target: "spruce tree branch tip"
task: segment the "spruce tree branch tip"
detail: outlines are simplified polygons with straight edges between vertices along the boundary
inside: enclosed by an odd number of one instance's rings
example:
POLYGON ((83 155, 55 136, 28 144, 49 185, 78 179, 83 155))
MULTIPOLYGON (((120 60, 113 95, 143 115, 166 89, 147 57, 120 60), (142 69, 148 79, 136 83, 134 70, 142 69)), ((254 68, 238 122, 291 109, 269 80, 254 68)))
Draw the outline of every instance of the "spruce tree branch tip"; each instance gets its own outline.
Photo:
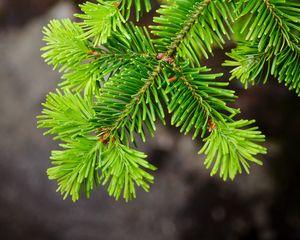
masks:
POLYGON ((229 80, 238 79, 246 88, 260 82, 265 83, 272 76, 300 94, 300 4, 290 0, 281 1, 273 0, 179 0, 165 1, 158 9, 152 25, 142 27, 129 20, 132 11, 138 22, 151 8, 151 0, 98 0, 80 5, 81 13, 75 14, 78 21, 74 22, 69 19, 53 20, 43 29, 45 46, 41 49, 44 60, 62 75, 57 90, 47 95, 42 112, 38 119, 38 127, 47 129, 45 133, 51 135, 60 142, 60 149, 52 152, 50 157, 52 165, 47 172, 49 179, 57 181, 58 189, 64 199, 70 196, 75 202, 84 194, 88 199, 94 189, 100 187, 106 188, 109 195, 117 200, 123 198, 126 202, 135 198, 141 189, 148 192, 155 179, 152 173, 157 168, 146 160, 146 154, 137 150, 141 142, 146 142, 149 136, 155 136, 158 121, 167 125, 166 114, 171 114, 170 122, 184 134, 191 134, 192 139, 204 143, 198 153, 205 156, 204 165, 211 171, 211 175, 219 175, 223 180, 233 179, 240 173, 249 173, 252 164, 263 165, 263 155, 268 151, 263 145, 266 136, 256 127, 254 120, 239 120, 237 115, 241 112, 231 104, 237 100, 236 92, 229 88, 229 80), (231 78, 226 80, 226 74, 204 67, 202 60, 213 56, 215 47, 223 49, 227 40, 236 41, 237 46, 226 55, 230 58, 223 65, 231 68, 231 78))

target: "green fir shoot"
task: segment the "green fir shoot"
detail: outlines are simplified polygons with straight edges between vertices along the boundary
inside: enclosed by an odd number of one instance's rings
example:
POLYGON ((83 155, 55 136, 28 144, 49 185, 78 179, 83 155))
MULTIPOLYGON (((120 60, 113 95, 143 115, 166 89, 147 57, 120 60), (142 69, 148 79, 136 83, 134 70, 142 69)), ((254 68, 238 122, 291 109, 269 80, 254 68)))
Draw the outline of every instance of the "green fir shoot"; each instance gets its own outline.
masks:
POLYGON ((211 57, 216 47, 223 48, 227 41, 234 38, 238 45, 227 54, 229 59, 223 64, 231 68, 231 79, 238 78, 245 87, 261 82, 265 83, 272 76, 300 94, 300 4, 290 0, 182 0, 165 1, 158 9, 152 26, 139 26, 128 19, 140 20, 143 14, 151 10, 150 0, 98 0, 80 5, 81 13, 75 14, 76 22, 66 19, 52 21, 43 29, 45 45, 42 49, 45 62, 51 65, 63 75, 57 91, 48 94, 42 113, 38 118, 38 127, 48 129, 45 133, 53 135, 60 143, 60 150, 52 151, 51 158, 53 166, 47 171, 49 179, 58 181, 58 189, 66 199, 70 194, 73 201, 78 200, 83 192, 89 198, 94 188, 102 186, 107 189, 109 195, 116 199, 123 198, 128 201, 136 197, 139 187, 148 192, 154 180, 152 172, 157 168, 145 160, 147 155, 135 149, 140 141, 146 142, 148 137, 155 135, 157 121, 166 124, 165 113, 171 114, 171 124, 179 128, 181 133, 190 134, 195 141, 203 141, 203 145, 199 153, 206 157, 204 163, 207 168, 211 169, 211 175, 219 174, 223 180, 232 179, 244 172, 248 173, 252 164, 263 164, 260 154, 266 154, 267 150, 262 144, 266 138, 252 121, 238 119, 239 110, 230 105, 238 98, 233 91, 228 89, 229 81, 222 77, 224 73, 216 73, 202 65, 202 59, 211 57))

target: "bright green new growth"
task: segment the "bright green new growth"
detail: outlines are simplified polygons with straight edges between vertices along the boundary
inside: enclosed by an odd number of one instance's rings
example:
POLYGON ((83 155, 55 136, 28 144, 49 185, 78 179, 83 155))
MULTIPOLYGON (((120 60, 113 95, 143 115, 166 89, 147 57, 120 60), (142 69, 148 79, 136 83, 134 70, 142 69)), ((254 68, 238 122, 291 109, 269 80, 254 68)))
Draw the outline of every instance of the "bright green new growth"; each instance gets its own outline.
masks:
POLYGON ((262 78, 266 81, 271 74, 299 92, 300 87, 299 40, 300 4, 291 1, 267 0, 173 0, 158 9, 159 16, 154 18, 155 25, 149 27, 156 38, 152 39, 147 27, 139 27, 128 21, 131 7, 135 9, 136 19, 140 18, 141 14, 150 10, 150 0, 110 1, 97 0, 97 3, 87 3, 80 5, 83 13, 74 15, 83 21, 77 23, 67 19, 51 21, 44 31, 46 46, 42 48, 46 62, 62 73, 61 90, 49 94, 38 122, 38 127, 47 128, 46 134, 50 134, 61 141, 61 150, 52 152, 51 160, 55 166, 48 170, 48 177, 58 181, 59 186, 58 190, 66 197, 71 194, 73 201, 78 200, 82 189, 88 198, 94 186, 106 185, 109 194, 117 199, 122 196, 126 201, 136 197, 136 185, 148 191, 153 178, 150 172, 156 168, 146 161, 146 155, 132 148, 138 138, 145 142, 149 135, 155 135, 157 119, 165 124, 165 107, 172 116, 171 121, 184 134, 192 133, 193 139, 204 138, 204 145, 199 152, 206 155, 205 166, 212 168, 211 175, 218 173, 222 179, 234 179, 237 173, 249 172, 250 163, 262 164, 257 155, 266 153, 266 149, 258 144, 264 141, 264 135, 253 125, 254 121, 236 120, 239 109, 232 108, 227 104, 237 99, 233 91, 227 89, 228 83, 217 79, 223 74, 212 74, 209 69, 201 65, 202 57, 209 58, 213 53, 213 47, 223 47, 226 39, 230 39, 237 26, 241 25, 238 47, 228 54, 233 60, 226 61, 226 65, 236 67, 232 71, 232 78, 238 78, 246 87, 250 84, 257 83, 262 78))
POLYGON ((153 183, 153 176, 143 169, 152 170, 157 170, 154 166, 148 163, 145 159, 147 156, 143 153, 130 148, 122 144, 118 143, 111 143, 107 149, 99 159, 98 167, 102 172, 101 178, 103 178, 102 185, 104 185, 109 182, 108 191, 109 195, 114 197, 118 200, 123 191, 123 198, 127 201, 132 199, 136 197, 135 185, 140 186, 146 191, 148 191, 150 186, 149 183, 153 183))
POLYGON ((262 165, 261 161, 256 159, 255 155, 266 152, 264 148, 254 142, 259 142, 264 141, 264 137, 258 129, 257 127, 245 128, 252 124, 255 121, 242 120, 225 124, 220 123, 212 133, 204 141, 206 142, 203 147, 198 153, 205 153, 207 157, 204 163, 208 169, 214 163, 211 173, 213 176, 220 168, 220 176, 226 180, 228 177, 232 179, 234 178, 237 172, 241 173, 243 167, 248 174, 249 172, 249 162, 253 162, 262 165))
POLYGON ((243 20, 243 27, 240 32, 245 35, 244 40, 237 44, 239 46, 227 55, 235 61, 226 61, 224 66, 237 66, 232 72, 232 78, 236 77, 241 80, 246 87, 250 84, 255 84, 263 79, 264 84, 271 74, 291 89, 295 89, 296 93, 300 96, 300 34, 300 5, 298 1, 282 0, 248 0, 246 1, 238 1, 236 9, 239 13, 238 20, 243 20), (267 66, 266 73, 264 67, 267 66))

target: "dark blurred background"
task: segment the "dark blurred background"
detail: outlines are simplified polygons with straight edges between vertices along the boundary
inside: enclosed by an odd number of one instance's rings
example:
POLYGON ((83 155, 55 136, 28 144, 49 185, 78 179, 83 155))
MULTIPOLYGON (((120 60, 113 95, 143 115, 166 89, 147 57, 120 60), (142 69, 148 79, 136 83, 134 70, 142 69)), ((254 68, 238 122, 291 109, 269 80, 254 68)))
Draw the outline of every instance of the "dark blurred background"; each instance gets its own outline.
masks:
MULTIPOLYGON (((240 97, 236 104, 243 112, 242 117, 257 119, 258 124, 267 136, 268 155, 263 157, 264 167, 253 166, 250 176, 245 174, 238 176, 234 182, 224 182, 215 177, 211 178, 203 166, 203 157, 195 155, 201 144, 192 142, 191 136, 181 136, 175 128, 158 126, 158 135, 143 147, 150 159, 159 169, 155 174, 156 180, 149 193, 139 191, 137 199, 129 203, 117 202, 107 196, 105 189, 94 190, 91 200, 82 199, 74 205, 69 199, 64 201, 56 191, 57 183, 48 181, 45 171, 50 165, 48 160, 51 149, 57 148, 57 142, 52 141, 50 137, 42 137, 42 130, 36 130, 36 116, 41 112, 41 105, 47 92, 55 89, 60 77, 40 59, 41 35, 42 27, 52 18, 70 17, 74 11, 78 11, 75 1, 39 0, 0 0, 0 183, 0 239, 11 240, 70 240, 96 239, 117 240, 197 240, 293 240, 300 239, 300 182, 298 178, 300 174, 300 126, 300 98, 272 79, 266 84, 243 90, 236 80, 230 86, 235 89, 240 97)), ((223 51, 216 50, 215 57, 204 63, 218 71, 230 71, 220 67, 225 58, 223 51)), ((229 51, 232 45, 228 45, 226 51, 229 51)))

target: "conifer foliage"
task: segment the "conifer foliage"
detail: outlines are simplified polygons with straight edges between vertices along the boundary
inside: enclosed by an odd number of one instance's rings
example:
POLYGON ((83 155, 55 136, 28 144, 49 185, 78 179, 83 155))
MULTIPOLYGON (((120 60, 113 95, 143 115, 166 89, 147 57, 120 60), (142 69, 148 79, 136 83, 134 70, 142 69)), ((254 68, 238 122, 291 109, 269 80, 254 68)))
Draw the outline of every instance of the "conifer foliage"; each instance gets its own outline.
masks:
POLYGON ((259 144, 266 139, 254 124, 255 120, 239 120, 237 116, 240 110, 227 104, 236 100, 235 92, 228 88, 228 81, 220 80, 222 73, 210 73, 211 70, 201 64, 201 59, 212 56, 214 47, 223 47, 226 41, 232 38, 234 29, 239 31, 237 48, 233 49, 224 65, 232 67, 232 77, 240 80, 246 86, 267 80, 271 74, 299 94, 300 88, 300 46, 299 40, 300 4, 290 0, 178 0, 166 1, 158 10, 152 26, 141 27, 130 21, 130 13, 134 13, 136 22, 151 9, 150 0, 98 0, 80 5, 82 13, 74 15, 79 20, 74 22, 69 19, 53 20, 43 29, 45 45, 42 49, 44 60, 62 73, 62 80, 57 91, 48 94, 42 113, 38 118, 38 127, 48 129, 45 134, 50 134, 60 141, 60 149, 52 152, 51 159, 54 166, 47 170, 49 179, 58 181, 58 190, 66 197, 71 195, 73 201, 78 200, 82 191, 89 198, 93 187, 106 186, 109 194, 118 200, 121 196, 127 201, 136 197, 136 186, 148 191, 153 179, 153 172, 156 168, 146 160, 146 155, 135 149, 139 139, 145 142, 147 137, 155 135, 157 119, 165 125, 165 113, 171 114, 171 124, 179 128, 181 133, 190 134, 197 141, 203 140, 203 146, 198 153, 206 155, 205 166, 211 169, 211 175, 218 173, 222 179, 234 179, 238 173, 249 172, 250 163, 262 164, 257 155, 266 153, 266 149, 259 144))

